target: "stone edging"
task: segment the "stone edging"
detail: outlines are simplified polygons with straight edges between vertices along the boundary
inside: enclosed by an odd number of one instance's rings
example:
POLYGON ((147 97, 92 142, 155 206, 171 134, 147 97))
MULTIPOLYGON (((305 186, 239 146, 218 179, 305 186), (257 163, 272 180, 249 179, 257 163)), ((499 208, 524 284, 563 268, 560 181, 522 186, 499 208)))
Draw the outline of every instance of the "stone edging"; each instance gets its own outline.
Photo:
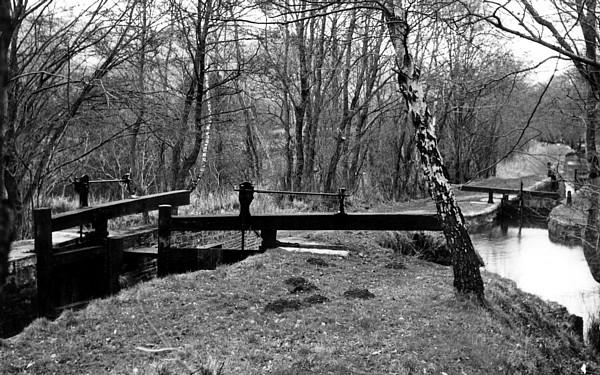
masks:
POLYGON ((553 209, 548 218, 548 232, 550 241, 569 246, 580 245, 583 237, 583 231, 585 228, 585 221, 579 220, 574 220, 572 215, 565 215, 560 213, 569 208, 563 203, 553 209))

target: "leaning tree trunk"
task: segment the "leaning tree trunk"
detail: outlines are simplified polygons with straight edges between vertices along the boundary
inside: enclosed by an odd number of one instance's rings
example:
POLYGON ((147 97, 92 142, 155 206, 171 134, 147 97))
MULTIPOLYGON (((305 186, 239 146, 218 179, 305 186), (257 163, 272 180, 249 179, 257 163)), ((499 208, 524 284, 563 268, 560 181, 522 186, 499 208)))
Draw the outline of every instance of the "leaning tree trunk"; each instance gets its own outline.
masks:
POLYGON ((475 295, 482 303, 484 299, 484 288, 479 269, 484 263, 473 247, 470 237, 467 231, 462 213, 456 202, 453 192, 443 172, 444 168, 442 158, 437 146, 437 140, 435 134, 435 119, 431 114, 425 101, 423 88, 419 80, 419 71, 415 66, 411 55, 408 51, 407 38, 409 30, 405 11, 401 17, 396 15, 392 6, 384 10, 388 30, 396 55, 396 62, 398 70, 398 80, 401 92, 407 105, 408 119, 415 128, 417 145, 425 178, 428 184, 430 194, 435 201, 438 214, 445 238, 452 255, 452 260, 454 276, 454 286, 459 293, 475 295))
POLYGON ((598 120, 599 92, 590 86, 588 95, 586 116, 589 124, 586 134, 586 157, 588 162, 589 170, 588 186, 590 189, 590 206, 588 213, 587 221, 584 232, 583 245, 584 256, 593 277, 596 281, 600 283, 600 263, 599 236, 598 219, 600 192, 600 165, 595 144, 595 130, 598 120))
MULTIPOLYGON (((591 191, 589 196, 590 202, 586 227, 584 232, 583 249, 585 258, 591 273, 596 281, 600 283, 600 252, 598 248, 599 233, 598 222, 600 178, 600 167, 596 147, 596 130, 600 117, 599 107, 600 103, 600 70, 592 65, 585 65, 578 63, 576 67, 588 85, 588 95, 586 103, 586 156, 589 168, 589 174, 588 185, 591 191)), ((586 1, 582 6, 580 12, 579 23, 585 44, 585 57, 592 61, 598 61, 597 51, 598 47, 597 31, 598 19, 596 7, 597 1, 586 1)))
POLYGON ((592 164, 590 174, 589 182, 591 189, 591 194, 590 198, 591 202, 587 217, 587 221, 584 232, 583 247, 583 252, 591 274, 596 282, 600 282, 600 255, 598 251, 599 242, 598 219, 598 201, 599 197, 598 190, 599 187, 598 166, 592 164))

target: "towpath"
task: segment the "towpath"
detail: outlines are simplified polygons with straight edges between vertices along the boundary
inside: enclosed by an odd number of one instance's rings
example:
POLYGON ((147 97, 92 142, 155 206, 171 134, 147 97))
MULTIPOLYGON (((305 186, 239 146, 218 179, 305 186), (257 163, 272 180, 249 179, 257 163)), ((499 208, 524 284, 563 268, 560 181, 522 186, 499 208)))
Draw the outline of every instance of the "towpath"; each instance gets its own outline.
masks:
MULTIPOLYGON (((454 193, 457 200, 458 204, 466 218, 470 218, 488 214, 493 212, 499 208, 501 198, 503 194, 494 194, 494 203, 488 203, 488 194, 460 191, 460 185, 453 185, 454 193)), ((510 178, 499 178, 495 177, 472 182, 473 185, 488 187, 519 189, 522 181, 525 190, 540 190, 541 185, 546 184, 549 180, 546 176, 538 175, 533 175, 524 177, 510 178)), ((437 213, 435 204, 431 198, 425 198, 380 207, 382 211, 391 212, 422 213, 437 213)))

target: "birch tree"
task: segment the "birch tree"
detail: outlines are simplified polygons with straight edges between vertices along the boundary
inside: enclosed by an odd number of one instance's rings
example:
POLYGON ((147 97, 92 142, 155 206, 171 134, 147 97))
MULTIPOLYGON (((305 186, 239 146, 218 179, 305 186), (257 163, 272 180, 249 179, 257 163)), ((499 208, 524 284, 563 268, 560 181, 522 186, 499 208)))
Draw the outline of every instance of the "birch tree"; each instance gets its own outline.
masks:
POLYGON ((425 98, 425 90, 420 80, 420 71, 415 63, 408 44, 410 28, 408 21, 408 10, 402 1, 397 5, 388 0, 382 10, 395 53, 395 60, 398 71, 397 76, 400 91, 405 101, 408 113, 408 120, 416 130, 416 141, 425 178, 428 184, 430 193, 435 202, 441 225, 449 248, 452 254, 452 260, 454 276, 454 287, 460 293, 473 295, 482 302, 484 301, 484 288, 479 269, 483 265, 483 261, 474 248, 466 228, 464 218, 449 183, 444 175, 444 167, 442 157, 438 149, 435 133, 435 119, 432 115, 425 98))
POLYGON ((168 146, 171 152, 170 185, 172 189, 189 188, 190 177, 199 177, 203 162, 198 159, 207 159, 202 150, 209 150, 207 142, 218 123, 212 118, 220 116, 219 111, 235 112, 240 108, 219 109, 213 104, 222 99, 216 94, 236 95, 225 88, 237 79, 242 71, 243 62, 236 59, 241 55, 236 54, 236 31, 235 20, 241 7, 236 1, 227 1, 215 0, 190 2, 183 0, 170 0, 170 9, 173 26, 177 40, 171 60, 178 62, 178 69, 168 73, 169 78, 179 82, 180 90, 177 94, 179 102, 177 110, 169 109, 174 115, 176 123, 172 128, 166 127, 168 146), (212 108, 208 110, 209 101, 212 108))

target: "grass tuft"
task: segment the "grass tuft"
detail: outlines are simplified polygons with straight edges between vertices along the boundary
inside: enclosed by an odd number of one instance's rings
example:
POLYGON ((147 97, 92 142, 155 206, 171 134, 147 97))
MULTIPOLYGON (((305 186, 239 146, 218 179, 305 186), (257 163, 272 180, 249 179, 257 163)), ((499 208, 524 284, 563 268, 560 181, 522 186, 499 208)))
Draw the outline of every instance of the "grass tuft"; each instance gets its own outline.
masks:
POLYGON ((372 293, 367 289, 351 289, 344 292, 343 296, 349 299, 370 299, 375 298, 375 295, 372 293))
POLYGON ((50 198, 47 204, 51 209, 52 213, 55 214, 74 210, 79 207, 79 203, 76 201, 67 197, 61 196, 55 197, 50 198))
POLYGON ((289 290, 291 294, 309 292, 314 291, 318 289, 314 284, 302 277, 292 277, 285 280, 284 283, 288 286, 288 290, 289 290))
POLYGON ((304 301, 304 303, 309 305, 320 304, 330 301, 329 300, 328 298, 324 296, 319 294, 315 294, 305 298, 304 301))
POLYGON ((280 314, 286 311, 295 310, 300 310, 303 306, 302 302, 298 300, 294 299, 289 299, 281 298, 267 304, 264 309, 265 312, 274 312, 280 314))
POLYGON ((330 264, 321 258, 311 257, 306 259, 306 263, 320 267, 328 267, 332 265, 330 264))

